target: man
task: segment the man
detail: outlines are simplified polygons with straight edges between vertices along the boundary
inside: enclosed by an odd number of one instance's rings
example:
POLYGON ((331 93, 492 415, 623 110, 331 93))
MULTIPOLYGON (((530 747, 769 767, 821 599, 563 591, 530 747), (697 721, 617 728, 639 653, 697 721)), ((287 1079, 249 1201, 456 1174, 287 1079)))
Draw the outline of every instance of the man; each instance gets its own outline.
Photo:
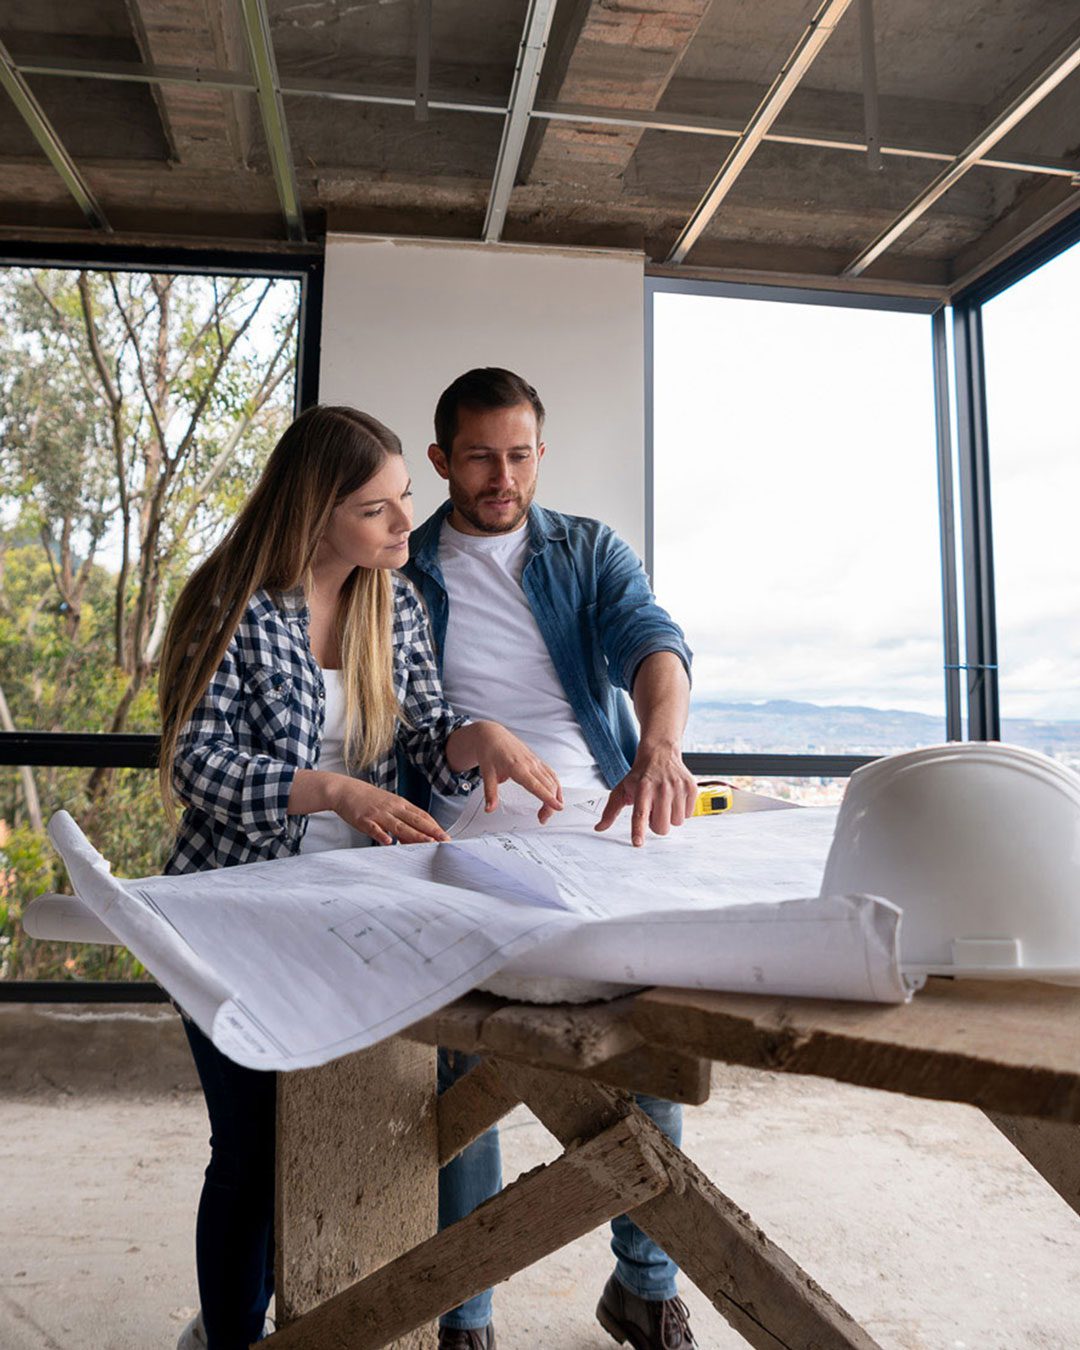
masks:
MULTIPOLYGON (((692 813, 697 787, 682 763, 681 740, 688 712, 690 653, 680 629, 655 600, 640 562, 627 545, 599 521, 547 511, 533 502, 541 459, 544 407, 532 386, 509 370, 486 368, 469 371, 454 381, 439 399, 429 459, 448 485, 449 501, 412 534, 407 572, 427 603, 447 697, 458 712, 503 722, 553 768, 564 788, 610 791, 598 829, 606 829, 629 807, 633 845, 643 846, 648 828, 661 835, 692 813), (640 728, 640 738, 622 691, 630 691, 640 728)), ((675 1294, 676 1265, 624 1215, 612 1222, 616 1269, 601 1296, 596 1315, 610 1335, 640 1350, 695 1350, 685 1307, 675 1294)), ((498 1131, 494 1128, 443 1169, 440 1178, 440 1227, 456 1221, 501 1188, 498 1131)), ((489 1290, 441 1318, 440 1350, 495 1350, 489 1290)), ((679 1106, 639 1094, 637 1102, 677 1145, 682 1134, 679 1106)), ((440 1092, 475 1064, 473 1057, 440 1053, 440 1092)), ((430 807, 443 824, 449 823, 452 803, 436 799, 430 807)))

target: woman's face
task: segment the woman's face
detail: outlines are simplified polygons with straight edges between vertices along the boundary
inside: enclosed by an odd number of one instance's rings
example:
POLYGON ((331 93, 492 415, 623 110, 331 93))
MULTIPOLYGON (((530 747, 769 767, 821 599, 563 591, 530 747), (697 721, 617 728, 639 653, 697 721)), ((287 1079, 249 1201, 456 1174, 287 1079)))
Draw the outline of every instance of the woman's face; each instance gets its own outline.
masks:
POLYGON ((357 566, 368 568, 394 568, 402 566, 408 558, 408 539, 412 524, 411 482, 403 456, 394 454, 387 456, 381 469, 360 488, 341 501, 331 514, 329 523, 316 551, 315 566, 322 567, 340 565, 345 571, 357 566))

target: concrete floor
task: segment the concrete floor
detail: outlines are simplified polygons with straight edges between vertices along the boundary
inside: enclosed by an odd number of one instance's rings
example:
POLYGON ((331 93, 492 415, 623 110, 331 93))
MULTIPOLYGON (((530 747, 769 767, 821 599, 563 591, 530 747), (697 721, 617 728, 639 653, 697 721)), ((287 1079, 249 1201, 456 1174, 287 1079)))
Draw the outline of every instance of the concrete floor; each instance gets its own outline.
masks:
MULTIPOLYGON (((887 1350, 1037 1350, 1080 1346, 1080 1221, 976 1111, 856 1089, 824 1081, 717 1067, 710 1103, 687 1111, 684 1148, 728 1194, 849 1310, 887 1350)), ((170 1350, 196 1302, 192 1240, 194 1209, 207 1146, 206 1114, 170 1010, 37 1009, 0 1004, 0 1345, 6 1350, 170 1350)), ((612 1350, 591 1312, 610 1267, 605 1234, 597 1231, 509 1281, 497 1293, 497 1324, 502 1350, 612 1350)), ((507 1177, 556 1156, 554 1140, 520 1107, 503 1125, 507 1177)), ((684 1290, 701 1350, 723 1350, 745 1344, 690 1285, 684 1290)))

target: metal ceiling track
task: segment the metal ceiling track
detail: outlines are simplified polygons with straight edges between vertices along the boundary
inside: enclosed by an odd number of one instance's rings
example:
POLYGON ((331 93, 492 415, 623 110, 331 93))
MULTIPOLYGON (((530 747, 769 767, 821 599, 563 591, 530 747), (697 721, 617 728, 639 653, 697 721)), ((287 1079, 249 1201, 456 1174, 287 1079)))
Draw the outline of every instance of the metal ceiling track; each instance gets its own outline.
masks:
POLYGON ((415 120, 419 122, 427 121, 429 113, 431 44, 432 40, 433 0, 417 0, 417 39, 415 69, 415 120))
POLYGON ((983 159, 986 154, 1074 71, 1080 67, 1080 32, 1076 32, 1062 47, 1036 78, 932 181, 886 229, 844 269, 842 276, 858 277, 874 262, 953 186, 983 159))
MULTIPOLYGON (((256 86, 247 74, 206 68, 53 57, 16 63, 19 74, 206 88, 254 94, 256 86)), ((530 119, 581 124, 608 125, 738 140, 745 130, 742 121, 669 111, 623 109, 538 101, 530 110, 530 119)), ((322 98, 378 106, 417 108, 417 91, 400 86, 381 86, 294 76, 278 81, 282 96, 322 98)), ((771 130, 763 137, 765 142, 865 154, 869 148, 866 136, 825 131, 803 132, 795 128, 783 132, 771 130)), ((1079 178, 1080 161, 1020 156, 1001 158, 985 155, 978 160, 979 167, 1051 177, 1079 178)), ((428 110, 507 116, 507 101, 473 94, 430 93, 425 100, 428 110)), ((951 152, 912 145, 882 144, 881 156, 919 159, 951 165, 957 157, 951 152)))
POLYGON ((290 242, 306 242, 298 186, 291 151, 276 61, 273 49, 265 0, 241 0, 241 8, 255 80, 255 90, 278 194, 290 242))
POLYGON ((673 265, 680 264, 703 233, 776 120, 853 0, 824 0, 762 101, 746 126, 703 198, 678 237, 666 261, 673 265))
POLYGON ((0 82, 9 94, 19 113, 92 227, 111 234, 111 228, 104 211, 47 117, 45 113, 4 44, 0 41, 0 82))
POLYGON ((502 233, 535 98, 556 0, 530 0, 491 191, 483 229, 483 240, 489 243, 498 242, 502 233))

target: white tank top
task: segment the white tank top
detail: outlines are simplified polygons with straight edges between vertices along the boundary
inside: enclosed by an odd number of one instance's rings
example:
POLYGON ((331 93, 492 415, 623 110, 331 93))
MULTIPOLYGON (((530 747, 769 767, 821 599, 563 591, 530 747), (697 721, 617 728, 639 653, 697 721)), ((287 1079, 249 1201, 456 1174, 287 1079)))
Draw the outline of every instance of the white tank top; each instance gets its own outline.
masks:
MULTIPOLYGON (((341 670, 323 669, 323 674, 326 696, 325 719, 320 748, 319 771, 347 773, 344 757, 345 713, 345 698, 341 670)), ((307 853, 337 849, 369 846, 373 842, 369 836, 354 829, 332 811, 310 813, 300 852, 307 853)))

